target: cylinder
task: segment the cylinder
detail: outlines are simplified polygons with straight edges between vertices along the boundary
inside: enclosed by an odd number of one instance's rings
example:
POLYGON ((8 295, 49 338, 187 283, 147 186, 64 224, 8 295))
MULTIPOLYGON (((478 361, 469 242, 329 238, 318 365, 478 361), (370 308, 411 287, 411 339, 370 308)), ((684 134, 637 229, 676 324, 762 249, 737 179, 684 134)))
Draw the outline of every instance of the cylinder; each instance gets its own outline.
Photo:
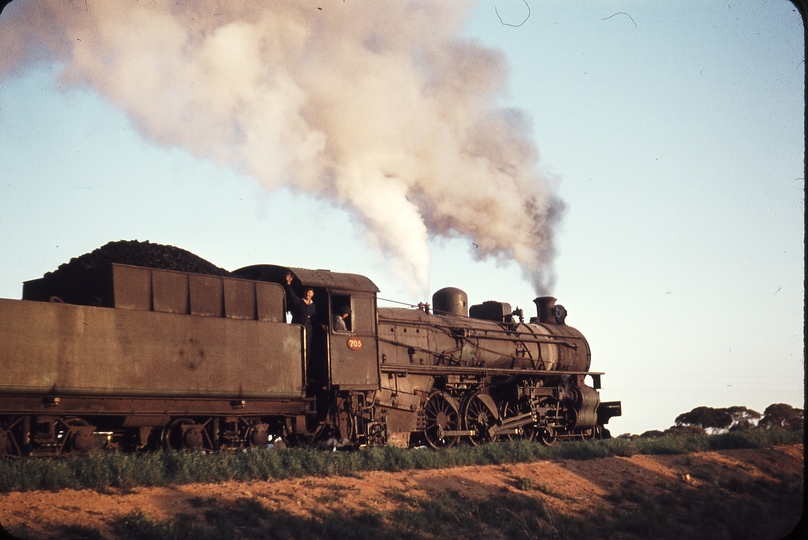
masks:
POLYGON ((467 294, 460 289, 451 287, 446 287, 435 292, 432 297, 432 302, 434 313, 438 315, 444 315, 448 314, 466 317, 468 317, 468 301, 467 294))

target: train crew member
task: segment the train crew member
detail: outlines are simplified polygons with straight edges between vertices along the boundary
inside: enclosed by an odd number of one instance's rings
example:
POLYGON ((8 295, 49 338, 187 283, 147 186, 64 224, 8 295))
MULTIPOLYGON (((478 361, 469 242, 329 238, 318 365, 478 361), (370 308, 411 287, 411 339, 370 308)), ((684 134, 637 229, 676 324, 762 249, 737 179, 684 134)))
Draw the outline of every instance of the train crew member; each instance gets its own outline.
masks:
POLYGON ((333 314, 332 319, 332 328, 334 332, 348 332, 347 326, 345 321, 351 313, 351 309, 346 305, 338 309, 336 313, 333 314))
POLYGON ((292 314, 292 324, 301 324, 305 327, 306 331, 307 350, 311 351, 311 339, 313 332, 313 326, 316 321, 316 308, 313 300, 314 292, 312 288, 307 288, 304 293, 304 298, 300 298, 293 290, 291 286, 293 278, 292 273, 287 273, 286 278, 286 294, 289 305, 289 310, 292 314))

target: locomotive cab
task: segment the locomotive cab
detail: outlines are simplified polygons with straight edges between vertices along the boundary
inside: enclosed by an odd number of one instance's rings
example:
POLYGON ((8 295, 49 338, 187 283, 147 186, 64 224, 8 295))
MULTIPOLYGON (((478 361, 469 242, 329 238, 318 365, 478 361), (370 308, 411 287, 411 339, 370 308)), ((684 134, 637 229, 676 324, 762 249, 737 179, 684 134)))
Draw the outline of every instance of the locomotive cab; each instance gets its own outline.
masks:
POLYGON ((364 276, 320 270, 313 270, 272 265, 256 265, 235 270, 234 274, 249 279, 272 282, 285 285, 287 273, 294 277, 291 286, 292 292, 299 296, 310 288, 314 291, 313 301, 316 309, 316 319, 310 339, 310 350, 306 351, 307 380, 312 389, 331 390, 372 390, 378 388, 380 378, 377 358, 376 295, 378 288, 364 276), (351 312, 345 320, 346 330, 335 329, 333 318, 342 308, 348 308, 351 312))

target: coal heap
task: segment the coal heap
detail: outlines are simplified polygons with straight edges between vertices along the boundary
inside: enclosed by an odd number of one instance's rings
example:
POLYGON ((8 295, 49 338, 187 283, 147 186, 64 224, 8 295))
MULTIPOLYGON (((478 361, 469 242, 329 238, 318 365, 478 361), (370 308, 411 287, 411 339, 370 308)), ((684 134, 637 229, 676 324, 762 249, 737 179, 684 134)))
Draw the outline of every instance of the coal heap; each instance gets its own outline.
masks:
POLYGON ((141 242, 136 240, 130 241, 109 242, 109 243, 89 253, 73 258, 67 263, 60 265, 56 271, 45 274, 47 276, 94 268, 108 264, 121 264, 176 271, 231 277, 231 273, 185 250, 173 246, 150 243, 149 241, 141 242))

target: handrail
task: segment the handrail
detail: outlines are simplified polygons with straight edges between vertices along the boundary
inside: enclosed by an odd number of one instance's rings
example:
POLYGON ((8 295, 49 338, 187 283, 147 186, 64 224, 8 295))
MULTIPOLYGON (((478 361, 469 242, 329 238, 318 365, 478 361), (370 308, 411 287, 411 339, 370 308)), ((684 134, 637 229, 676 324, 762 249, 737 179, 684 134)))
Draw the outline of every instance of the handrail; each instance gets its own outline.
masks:
MULTIPOLYGON (((551 334, 537 334, 530 332, 520 332, 512 330, 496 329, 484 330, 487 332, 498 334, 503 334, 511 337, 497 337, 485 335, 481 335, 476 332, 474 328, 466 328, 443 324, 436 324, 432 322, 413 321, 408 319, 399 319, 383 317, 379 317, 379 323, 390 323, 407 324, 413 326, 425 325, 434 328, 446 329, 450 331, 456 328, 461 328, 466 331, 470 331, 472 333, 456 337, 471 337, 483 339, 516 340, 540 343, 556 343, 556 341, 529 341, 523 338, 519 337, 519 334, 528 334, 532 336, 541 336, 546 338, 556 340, 571 339, 584 340, 584 336, 571 336, 551 334)), ((576 349, 577 345, 569 344, 565 344, 576 349)))
POLYGON ((474 367, 442 366, 425 366, 417 365, 413 366, 389 364, 381 364, 380 368, 383 373, 406 373, 429 375, 532 375, 560 376, 569 375, 604 375, 606 372, 576 371, 556 371, 525 369, 521 369, 474 367))

